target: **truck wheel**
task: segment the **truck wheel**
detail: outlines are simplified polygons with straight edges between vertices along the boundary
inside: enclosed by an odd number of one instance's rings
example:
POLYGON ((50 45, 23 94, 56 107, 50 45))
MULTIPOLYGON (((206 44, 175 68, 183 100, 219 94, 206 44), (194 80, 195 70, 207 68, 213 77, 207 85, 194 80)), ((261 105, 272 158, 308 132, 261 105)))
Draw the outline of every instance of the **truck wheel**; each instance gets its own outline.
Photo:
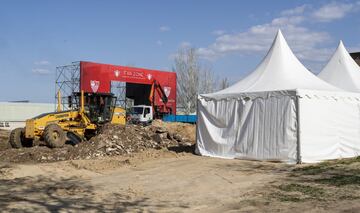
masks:
POLYGON ((59 125, 55 124, 50 124, 46 126, 43 135, 43 137, 48 147, 53 148, 59 148, 63 147, 66 141, 66 135, 59 125))
POLYGON ((22 140, 24 132, 24 128, 17 128, 13 130, 12 130, 10 134, 9 141, 10 144, 12 148, 21 148, 23 147, 22 140))

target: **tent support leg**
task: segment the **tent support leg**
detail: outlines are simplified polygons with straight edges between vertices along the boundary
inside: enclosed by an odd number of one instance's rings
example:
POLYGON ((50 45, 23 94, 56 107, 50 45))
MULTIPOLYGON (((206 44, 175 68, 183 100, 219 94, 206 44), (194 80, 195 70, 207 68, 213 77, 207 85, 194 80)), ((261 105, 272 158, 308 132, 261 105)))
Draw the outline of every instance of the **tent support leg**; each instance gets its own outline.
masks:
POLYGON ((297 128, 297 163, 300 164, 302 163, 301 158, 301 142, 300 125, 300 98, 297 94, 296 97, 296 112, 297 128))
POLYGON ((198 148, 198 144, 197 142, 199 138, 198 134, 199 122, 198 123, 199 119, 199 110, 200 100, 198 96, 197 100, 196 111, 197 115, 196 113, 197 117, 196 124, 196 137, 195 142, 196 140, 195 145, 195 154, 200 155, 201 155, 199 150, 198 148))

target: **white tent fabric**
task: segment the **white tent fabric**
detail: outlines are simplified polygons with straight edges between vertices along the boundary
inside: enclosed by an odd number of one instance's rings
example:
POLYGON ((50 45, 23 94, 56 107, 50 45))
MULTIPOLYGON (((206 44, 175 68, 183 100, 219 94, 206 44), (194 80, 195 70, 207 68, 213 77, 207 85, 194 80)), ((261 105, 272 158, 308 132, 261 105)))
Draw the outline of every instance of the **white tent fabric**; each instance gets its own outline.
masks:
POLYGON ((289 162, 315 162, 328 159, 357 156, 360 151, 360 95, 353 93, 346 92, 327 83, 318 78, 306 69, 298 60, 290 49, 280 31, 279 31, 266 57, 254 71, 242 80, 230 87, 215 93, 199 95, 198 100, 197 140, 196 153, 206 156, 229 158, 241 158, 263 160, 279 160, 289 162))
POLYGON ((355 92, 360 92, 360 68, 352 58, 344 46, 342 41, 340 41, 338 46, 335 52, 327 64, 319 74, 318 77, 331 84, 338 87, 348 91, 355 92))
POLYGON ((279 31, 269 51, 263 60, 251 74, 232 86, 216 93, 217 94, 247 92, 272 91, 279 90, 293 90, 298 88, 305 89, 311 89, 332 91, 336 91, 340 90, 320 80, 313 74, 307 70, 295 56, 287 44, 280 30, 279 31))

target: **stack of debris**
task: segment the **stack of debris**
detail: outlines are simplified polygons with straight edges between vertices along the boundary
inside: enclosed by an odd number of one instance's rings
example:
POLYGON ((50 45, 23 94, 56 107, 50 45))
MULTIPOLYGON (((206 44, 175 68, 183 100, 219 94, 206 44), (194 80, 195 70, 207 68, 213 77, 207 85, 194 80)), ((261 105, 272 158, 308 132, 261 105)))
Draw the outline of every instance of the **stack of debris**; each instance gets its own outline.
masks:
POLYGON ((165 128, 157 126, 153 126, 129 125, 123 126, 107 124, 102 129, 99 134, 87 141, 80 143, 75 146, 68 144, 62 148, 58 148, 52 149, 44 146, 40 146, 28 148, 14 149, 9 149, 0 151, 0 161, 21 162, 47 162, 63 160, 88 159, 93 159, 99 157, 105 156, 126 155, 151 149, 167 149, 175 151, 181 151, 189 149, 192 146, 193 142, 178 133, 170 132, 165 128))
POLYGON ((183 137, 178 134, 169 133, 165 128, 151 126, 131 125, 122 126, 116 125, 106 125, 98 135, 92 138, 88 143, 96 145, 93 155, 97 156, 112 155, 120 155, 143 151, 147 149, 159 149, 166 148, 179 145, 184 146, 192 146, 188 139, 183 137))

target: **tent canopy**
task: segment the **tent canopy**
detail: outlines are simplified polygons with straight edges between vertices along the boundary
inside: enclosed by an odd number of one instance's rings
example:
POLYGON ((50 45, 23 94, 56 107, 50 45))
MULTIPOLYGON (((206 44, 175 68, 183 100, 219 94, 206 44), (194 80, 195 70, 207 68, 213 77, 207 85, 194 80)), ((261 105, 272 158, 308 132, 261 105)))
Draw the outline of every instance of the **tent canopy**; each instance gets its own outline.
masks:
POLYGON ((360 92, 360 68, 352 58, 344 46, 342 41, 340 41, 338 46, 335 52, 329 61, 323 69, 318 75, 318 77, 331 84, 342 89, 353 92, 360 92))
POLYGON ((325 82, 317 77, 305 68, 297 58, 289 47, 280 30, 279 30, 275 38, 269 51, 261 63, 256 68, 256 69, 243 79, 231 86, 225 89, 212 94, 203 95, 208 97, 217 96, 223 94, 246 93, 255 92, 289 90, 304 89, 334 91, 341 91, 341 90, 325 82))

